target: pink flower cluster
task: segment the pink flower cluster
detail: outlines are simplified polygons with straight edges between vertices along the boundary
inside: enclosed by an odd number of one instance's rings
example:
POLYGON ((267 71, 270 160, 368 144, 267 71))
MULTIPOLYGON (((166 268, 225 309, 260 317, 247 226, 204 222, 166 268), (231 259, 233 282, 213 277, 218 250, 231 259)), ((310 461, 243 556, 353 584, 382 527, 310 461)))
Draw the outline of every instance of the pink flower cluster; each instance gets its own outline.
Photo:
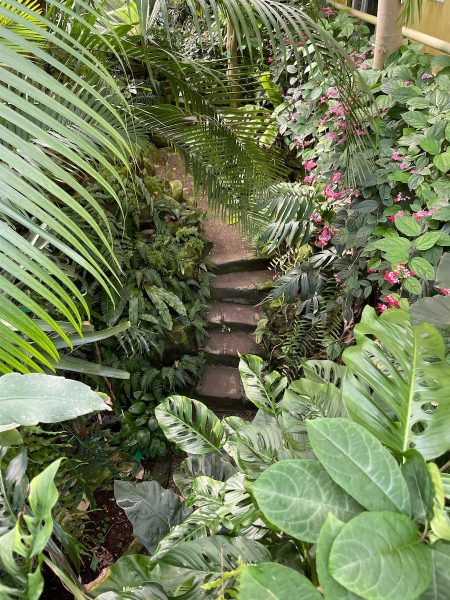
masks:
POLYGON ((398 298, 391 294, 390 294, 386 296, 385 295, 384 302, 378 304, 378 308, 381 314, 390 308, 398 308, 400 307, 398 298))
POLYGON ((324 227, 317 238, 316 242, 317 244, 318 245, 323 247, 327 245, 330 240, 332 236, 332 232, 328 225, 325 225, 324 227))
POLYGON ((443 288, 439 288, 439 292, 442 294, 446 296, 450 295, 450 289, 443 288))
POLYGON ((392 271, 386 271, 383 279, 391 284, 395 284, 399 283, 401 279, 407 279, 408 277, 412 277, 416 274, 414 272, 407 269, 405 264, 399 264, 396 270, 392 271))
POLYGON ((316 223, 321 223, 322 221, 322 217, 316 213, 312 213, 314 214, 311 214, 310 219, 311 220, 316 223))
POLYGON ((394 161, 401 162, 403 161, 403 157, 402 156, 398 151, 394 151, 392 154, 392 158, 394 161))
POLYGON ((433 74, 429 73, 425 73, 421 75, 421 80, 425 80, 432 79, 434 77, 433 74))
MULTIPOLYGON (((365 52, 360 53, 358 57, 357 55, 358 54, 354 51, 349 54, 349 59, 353 62, 356 67, 360 67, 367 57, 367 53, 365 52)), ((345 62, 348 63, 347 59, 345 62)))
POLYGON ((399 210, 397 213, 391 215, 390 217, 390 221, 394 222, 398 216, 399 217, 404 216, 405 214, 403 210, 399 210))
POLYGON ((343 194, 344 193, 335 191, 332 184, 329 184, 324 187, 323 193, 324 197, 333 200, 337 200, 341 198, 343 194))
POLYGON ((320 10, 321 13, 326 17, 330 17, 334 16, 335 13, 334 12, 331 8, 327 7, 322 7, 320 10))
POLYGON ((308 160, 304 165, 304 169, 308 172, 310 172, 316 168, 317 164, 314 160, 308 160))
POLYGON ((411 199, 410 198, 409 196, 404 196, 400 191, 398 194, 393 200, 394 203, 398 203, 403 201, 407 201, 411 199))
POLYGON ((436 211, 436 209, 431 209, 429 210, 420 210, 413 214, 413 217, 417 220, 419 221, 420 220, 423 218, 432 216, 436 211))

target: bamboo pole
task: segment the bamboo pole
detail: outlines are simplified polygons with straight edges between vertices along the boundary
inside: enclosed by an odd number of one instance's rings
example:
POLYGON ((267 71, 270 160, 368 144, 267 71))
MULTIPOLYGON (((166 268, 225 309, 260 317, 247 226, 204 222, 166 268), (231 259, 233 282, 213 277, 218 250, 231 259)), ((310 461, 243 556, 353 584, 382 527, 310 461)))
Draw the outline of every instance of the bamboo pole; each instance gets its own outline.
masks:
POLYGON ((400 0, 378 0, 377 21, 374 51, 373 68, 377 70, 383 70, 386 59, 400 48, 402 40, 402 28, 400 20, 401 10, 401 5, 400 0))
MULTIPOLYGON (((450 42, 445 41, 417 31, 407 27, 402 27, 402 35, 407 38, 444 53, 450 54, 450 42)), ((377 25, 377 17, 348 7, 335 0, 328 0, 328 3, 332 5, 337 9, 346 11, 353 16, 371 24, 377 25)))

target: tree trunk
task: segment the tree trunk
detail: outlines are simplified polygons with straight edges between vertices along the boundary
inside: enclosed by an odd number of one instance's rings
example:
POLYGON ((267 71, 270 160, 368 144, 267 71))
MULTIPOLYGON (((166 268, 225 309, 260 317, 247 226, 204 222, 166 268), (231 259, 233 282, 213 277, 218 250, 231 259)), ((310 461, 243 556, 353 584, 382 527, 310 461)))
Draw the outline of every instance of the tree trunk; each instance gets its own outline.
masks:
POLYGON ((230 93, 231 101, 230 106, 233 108, 237 108, 237 102, 239 98, 238 71, 238 45, 236 33, 233 27, 233 24, 229 18, 227 22, 226 47, 226 52, 228 63, 227 75, 230 86, 230 93))
POLYGON ((400 0, 378 0, 377 22, 374 55, 374 61, 373 68, 379 70, 383 69, 386 58, 396 51, 400 47, 402 38, 402 23, 399 18, 401 13, 401 4, 400 0))

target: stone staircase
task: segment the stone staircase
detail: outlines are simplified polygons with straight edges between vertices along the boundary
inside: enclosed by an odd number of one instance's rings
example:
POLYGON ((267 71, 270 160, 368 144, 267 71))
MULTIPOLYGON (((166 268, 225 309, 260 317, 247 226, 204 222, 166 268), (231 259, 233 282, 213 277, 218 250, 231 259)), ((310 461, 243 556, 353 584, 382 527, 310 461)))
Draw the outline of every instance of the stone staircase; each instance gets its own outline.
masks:
POLYGON ((263 310, 259 304, 267 294, 268 283, 271 279, 271 273, 267 270, 268 260, 255 257, 245 243, 237 250, 241 252, 230 257, 232 250, 228 249, 226 254, 218 254, 214 244, 215 238, 212 236, 213 248, 209 257, 215 268, 215 275, 211 287, 212 304, 207 316, 209 327, 209 336, 205 346, 206 366, 196 390, 196 396, 217 411, 225 411, 244 407, 244 398, 238 368, 239 354, 253 353, 262 355, 263 351, 262 347, 256 343, 253 333, 263 310))

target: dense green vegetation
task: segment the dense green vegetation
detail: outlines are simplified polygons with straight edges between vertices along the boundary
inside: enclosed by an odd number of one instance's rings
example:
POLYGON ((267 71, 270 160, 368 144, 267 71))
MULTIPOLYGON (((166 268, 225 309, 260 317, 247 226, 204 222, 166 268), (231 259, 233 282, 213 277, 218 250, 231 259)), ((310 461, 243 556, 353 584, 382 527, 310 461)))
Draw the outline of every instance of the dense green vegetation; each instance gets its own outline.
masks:
MULTIPOLYGON (((368 27, 318 1, 290 2, 115 2, 10 0, 0 6, 0 183, 0 599, 62 597, 107 600, 233 598, 411 600, 444 600, 448 594, 450 558, 450 397, 449 393, 450 263, 449 257, 450 57, 430 55, 406 40, 381 71, 372 69, 373 36, 368 27), (268 361, 252 354, 239 357, 242 386, 252 410, 222 418, 191 395, 202 369, 211 271, 198 196, 243 231, 272 262, 274 281, 255 334, 266 346, 268 361), (164 167, 169 147, 179 152, 193 178, 194 195, 164 167), (128 518, 133 535, 112 552, 102 546, 111 527, 124 528, 128 518), (98 492, 114 495, 122 520, 97 512, 98 492), (168 463, 168 490, 154 477, 155 466, 168 463)), ((403 9, 408 20, 422 4, 412 0, 403 9)))

